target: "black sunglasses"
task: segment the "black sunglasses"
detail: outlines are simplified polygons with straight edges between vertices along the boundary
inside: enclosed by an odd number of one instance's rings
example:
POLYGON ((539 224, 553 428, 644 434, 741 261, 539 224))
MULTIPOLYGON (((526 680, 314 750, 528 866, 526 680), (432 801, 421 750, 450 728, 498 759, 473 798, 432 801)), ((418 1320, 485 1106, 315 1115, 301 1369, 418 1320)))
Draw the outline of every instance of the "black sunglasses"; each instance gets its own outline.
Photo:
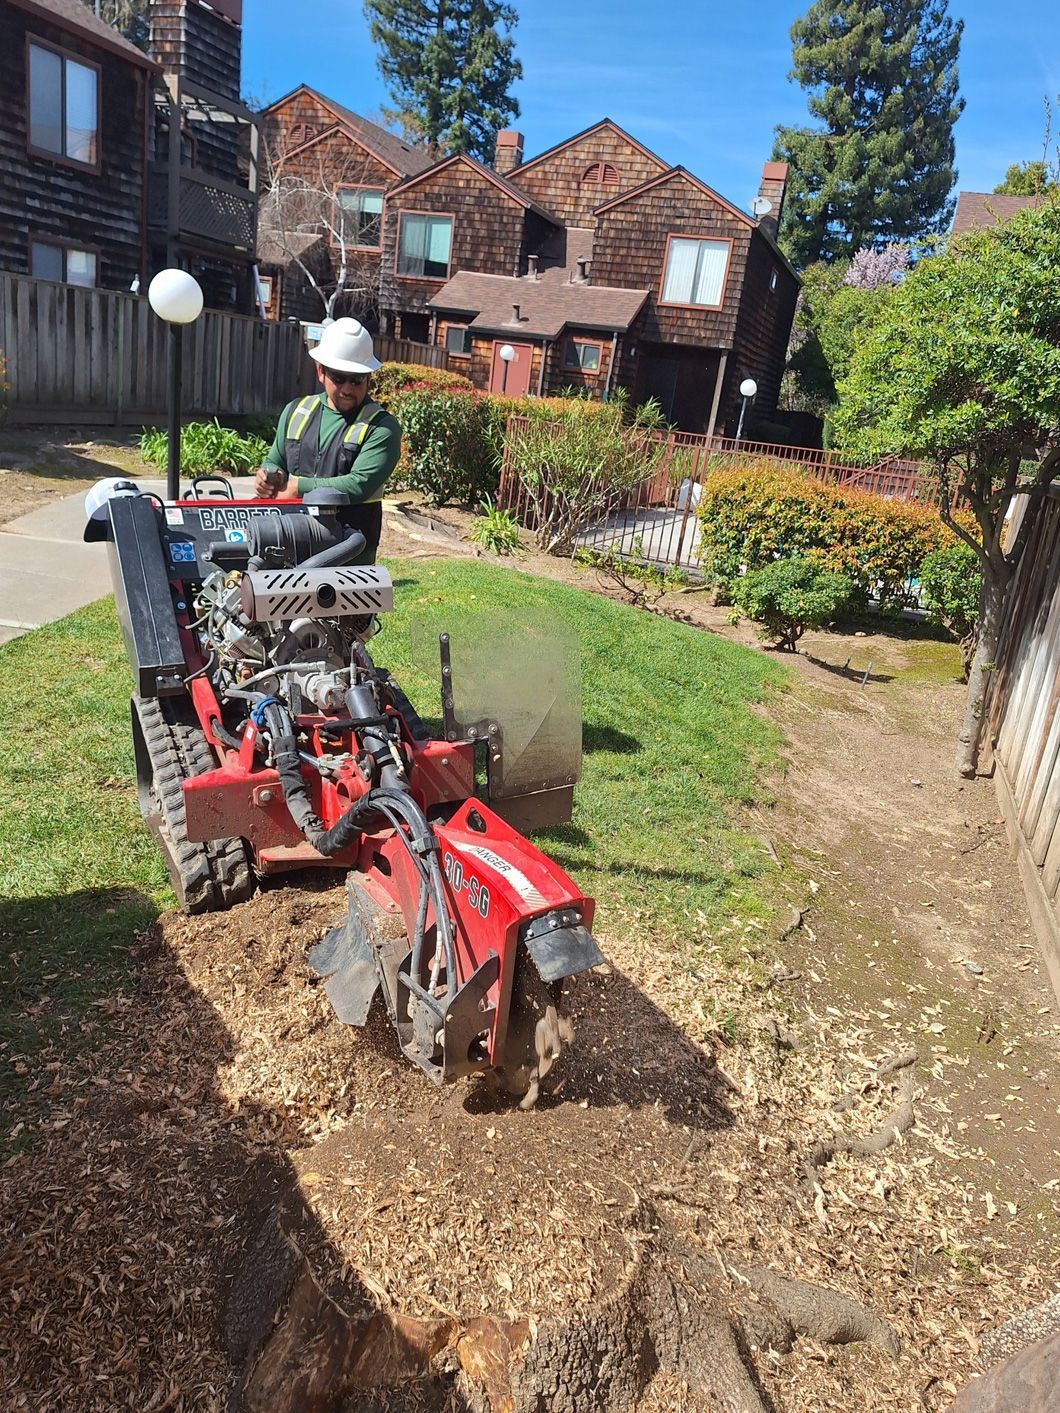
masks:
POLYGON ((347 384, 358 386, 365 384, 368 380, 368 374, 339 373, 326 368, 324 370, 325 376, 335 384, 340 386, 347 384))

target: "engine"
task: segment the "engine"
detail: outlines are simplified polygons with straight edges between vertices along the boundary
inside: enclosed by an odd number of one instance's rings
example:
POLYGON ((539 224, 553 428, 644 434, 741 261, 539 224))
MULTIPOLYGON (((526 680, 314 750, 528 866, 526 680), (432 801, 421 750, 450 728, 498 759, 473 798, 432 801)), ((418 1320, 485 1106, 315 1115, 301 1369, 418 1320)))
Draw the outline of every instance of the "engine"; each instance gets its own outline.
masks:
POLYGON ((352 682, 358 651, 379 628, 377 614, 393 608, 393 590, 389 572, 377 565, 322 568, 288 567, 212 573, 203 581, 194 605, 196 627, 214 678, 223 689, 250 689, 291 702, 293 694, 302 696, 323 712, 339 711, 352 682))

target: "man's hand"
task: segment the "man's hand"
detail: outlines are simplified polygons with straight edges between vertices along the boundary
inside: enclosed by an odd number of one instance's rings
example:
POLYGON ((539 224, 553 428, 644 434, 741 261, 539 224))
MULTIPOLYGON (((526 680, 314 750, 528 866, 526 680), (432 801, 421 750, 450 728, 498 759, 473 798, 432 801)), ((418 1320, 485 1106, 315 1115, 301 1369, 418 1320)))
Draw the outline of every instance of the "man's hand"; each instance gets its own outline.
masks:
POLYGON ((276 496, 283 478, 283 474, 278 468, 266 467, 260 467, 255 474, 255 493, 258 498, 272 498, 276 496))

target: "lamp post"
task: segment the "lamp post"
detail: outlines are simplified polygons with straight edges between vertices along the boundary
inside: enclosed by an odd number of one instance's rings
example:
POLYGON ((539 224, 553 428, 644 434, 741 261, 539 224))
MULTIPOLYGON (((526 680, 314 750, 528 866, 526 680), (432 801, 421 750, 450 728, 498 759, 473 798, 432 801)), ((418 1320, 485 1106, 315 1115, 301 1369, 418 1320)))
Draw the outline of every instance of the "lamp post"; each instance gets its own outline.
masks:
POLYGON ((742 435, 745 417, 749 403, 756 395, 758 390, 756 381, 748 376, 740 383, 739 391, 742 398, 742 402, 737 431, 735 440, 739 441, 742 435))
POLYGON ((516 350, 509 344, 505 344, 500 347, 498 352, 503 364, 501 395, 505 394, 509 366, 516 356, 516 350))
POLYGON ((179 497, 180 457, 180 418, 182 346, 183 326, 194 322, 202 311, 204 302, 202 290, 192 275, 180 269, 170 268, 159 272, 151 281, 148 292, 149 303, 156 314, 170 325, 168 420, 167 497, 171 502, 179 497))

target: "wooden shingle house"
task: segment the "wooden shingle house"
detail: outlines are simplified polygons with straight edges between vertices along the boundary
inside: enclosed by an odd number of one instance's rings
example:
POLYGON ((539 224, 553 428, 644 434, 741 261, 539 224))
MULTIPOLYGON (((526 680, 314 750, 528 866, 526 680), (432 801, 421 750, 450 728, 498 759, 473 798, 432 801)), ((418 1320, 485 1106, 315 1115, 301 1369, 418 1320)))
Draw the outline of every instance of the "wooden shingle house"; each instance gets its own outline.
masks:
POLYGON ((330 185, 355 209, 348 254, 370 272, 342 310, 395 337, 444 346, 451 364, 481 388, 542 395, 573 387, 601 400, 623 386, 637 402, 655 396, 669 419, 685 431, 709 432, 733 429, 739 413, 739 383, 750 375, 758 385, 756 415, 769 418, 776 406, 799 280, 775 243, 787 177, 786 164, 766 163, 754 216, 745 213, 684 168, 671 166, 607 118, 528 161, 518 132, 500 131, 492 167, 463 154, 432 162, 429 156, 304 86, 266 110, 265 137, 274 171, 278 154, 292 173, 309 172, 318 188, 330 185))

